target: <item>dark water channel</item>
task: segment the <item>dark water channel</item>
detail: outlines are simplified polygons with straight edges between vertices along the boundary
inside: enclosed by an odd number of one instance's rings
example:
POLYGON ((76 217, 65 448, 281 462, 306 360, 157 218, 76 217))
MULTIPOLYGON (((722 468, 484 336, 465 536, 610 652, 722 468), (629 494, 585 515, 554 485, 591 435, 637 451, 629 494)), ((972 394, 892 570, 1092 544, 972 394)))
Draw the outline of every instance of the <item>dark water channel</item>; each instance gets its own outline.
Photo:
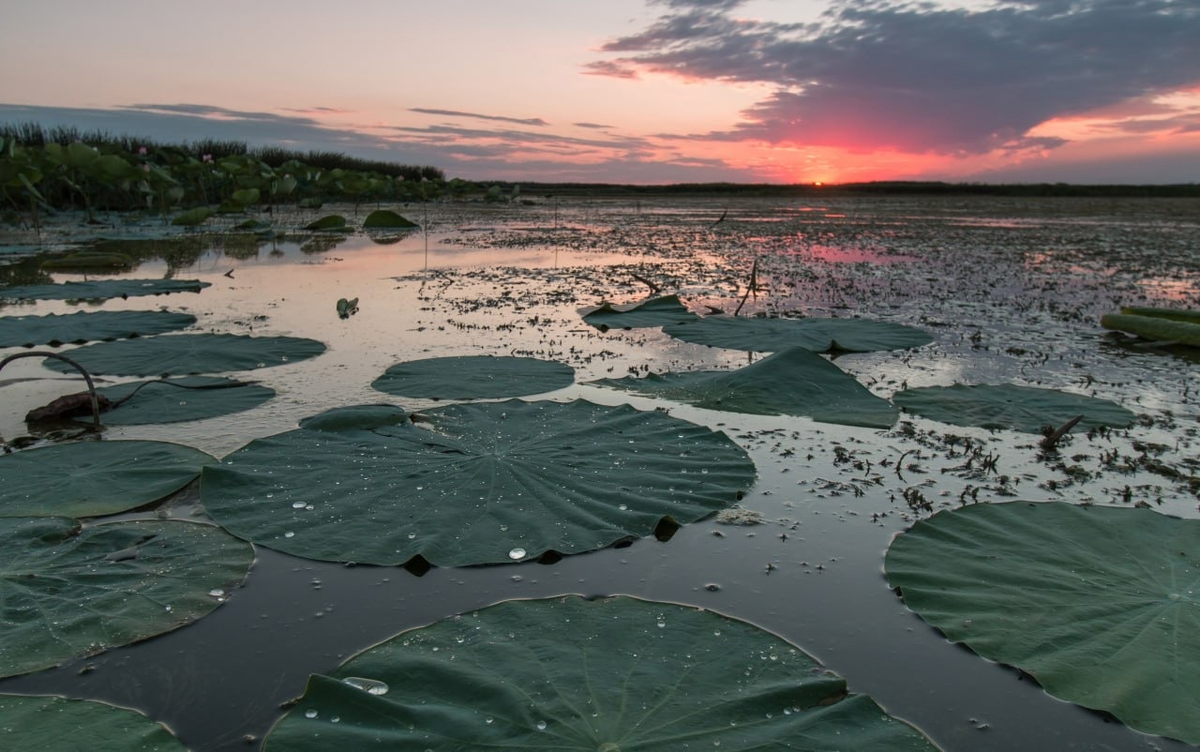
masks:
MULTIPOLYGON (((915 487, 937 509, 957 506, 972 489, 978 502, 1026 499, 1150 506, 1175 516, 1198 517, 1197 498, 1186 486, 1140 468, 1119 471, 1101 462, 1106 450, 1136 456, 1136 446, 1155 445, 1158 460, 1196 475, 1200 367, 1188 352, 1135 348, 1098 328, 1099 316, 1124 304, 1200 308, 1200 202, 1180 200, 876 199, 800 203, 727 200, 641 202, 595 201, 519 207, 436 207, 425 222, 431 231, 375 240, 352 236, 323 249, 294 242, 204 242, 152 251, 130 277, 173 276, 213 282, 202 294, 105 302, 103 310, 165 307, 198 315, 196 330, 312 337, 330 345, 320 358, 251 374, 279 392, 275 399, 249 413, 194 423, 109 429, 106 437, 172 440, 223 456, 254 438, 292 429, 299 419, 335 406, 399 401, 368 387, 385 368, 403 359, 460 354, 532 354, 574 365, 577 385, 546 396, 654 409, 663 403, 580 384, 590 379, 672 369, 735 367, 755 357, 672 341, 656 330, 600 333, 581 323, 576 307, 644 297, 647 278, 692 303, 733 309, 744 296, 754 258, 762 289, 746 299, 744 312, 862 315, 926 327, 937 342, 917 351, 841 356, 836 363, 884 398, 905 386, 1002 382, 1046 386, 1113 399, 1142 416, 1134 428, 1104 436, 1073 435, 1057 458, 1040 455, 1035 436, 946 426, 910 416, 889 432, 670 405, 672 415, 723 430, 752 455, 760 477, 740 506, 762 515, 759 525, 729 525, 707 520, 684 526, 667 543, 651 539, 549 563, 436 570, 417 577, 403 569, 311 562, 260 547, 248 581, 212 614, 175 632, 36 674, 0 681, 0 692, 61 694, 133 707, 166 724, 193 750, 252 749, 312 673, 327 673, 345 658, 398 632, 507 599, 566 594, 624 594, 703 607, 755 623, 799 646, 949 751, 1187 749, 1051 697, 1015 669, 989 662, 948 641, 905 608, 883 579, 883 554, 893 535, 931 512, 907 505, 902 492, 915 487), (964 437, 996 456, 996 471, 981 475, 962 469, 964 437), (360 297, 360 314, 341 321, 334 310, 339 297, 360 297)), ((23 434, 23 412, 67 391, 61 380, 5 384, 0 436, 23 434)), ((193 487, 167 505, 173 516, 204 518, 193 487)), ((62 313, 79 307, 59 301, 0 310, 0 314, 62 313)), ((4 379, 47 374, 31 358, 5 369, 4 379)), ((405 401, 414 410, 434 403, 405 401)))

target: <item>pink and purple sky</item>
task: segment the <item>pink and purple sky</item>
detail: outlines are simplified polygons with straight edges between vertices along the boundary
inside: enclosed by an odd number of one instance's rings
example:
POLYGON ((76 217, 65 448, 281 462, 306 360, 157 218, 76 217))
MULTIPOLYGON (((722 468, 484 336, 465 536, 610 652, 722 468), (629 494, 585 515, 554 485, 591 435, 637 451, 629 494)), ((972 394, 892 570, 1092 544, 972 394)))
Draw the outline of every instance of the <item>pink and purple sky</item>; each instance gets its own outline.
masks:
POLYGON ((728 181, 789 183, 912 180, 983 182, 1200 183, 1200 0, 503 0, 344 0, 340 3, 210 0, 202 4, 154 0, 5 0, 0 24, 0 121, 68 125, 162 140, 233 139, 440 167, 449 176, 475 180, 659 183, 728 181))

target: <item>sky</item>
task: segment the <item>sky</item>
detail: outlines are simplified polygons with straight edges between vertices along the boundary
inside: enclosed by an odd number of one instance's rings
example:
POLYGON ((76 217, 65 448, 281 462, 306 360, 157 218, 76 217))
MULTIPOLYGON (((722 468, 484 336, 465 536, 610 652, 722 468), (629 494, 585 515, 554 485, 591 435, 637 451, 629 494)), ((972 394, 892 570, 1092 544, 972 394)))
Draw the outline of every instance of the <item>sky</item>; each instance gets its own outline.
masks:
POLYGON ((828 183, 880 180, 944 180, 953 182, 1200 183, 1200 0, 439 0, 435 2, 404 0, 206 0, 0 0, 0 122, 68 125, 164 141, 227 139, 439 167, 448 176, 473 180, 658 184, 687 182, 828 183))

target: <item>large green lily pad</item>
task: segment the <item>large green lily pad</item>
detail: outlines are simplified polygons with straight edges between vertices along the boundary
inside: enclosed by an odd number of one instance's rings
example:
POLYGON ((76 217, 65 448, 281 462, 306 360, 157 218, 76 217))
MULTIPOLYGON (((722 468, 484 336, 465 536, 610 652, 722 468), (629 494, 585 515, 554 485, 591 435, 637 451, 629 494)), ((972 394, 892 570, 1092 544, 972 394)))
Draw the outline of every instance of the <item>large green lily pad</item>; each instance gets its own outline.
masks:
POLYGON ((112 647, 128 644, 187 625, 216 608, 229 590, 242 582, 254 557, 252 547, 213 526, 176 520, 120 522, 81 528, 79 521, 61 517, 0 518, 0 549, 5 552, 0 568, 0 601, 3 605, 3 618, 0 622, 0 676, 11 676, 50 667, 72 658, 93 655, 112 647))
POLYGON ((51 345, 55 346, 66 343, 80 343, 97 340, 108 340, 157 334, 185 328, 195 323, 196 319, 193 315, 163 311, 102 311, 98 312, 78 312, 66 315, 0 317, 0 347, 51 345))
POLYGON ((922 329, 894 323, 854 318, 779 318, 711 316, 694 322, 665 326, 664 332, 677 339, 698 344, 745 351, 774 352, 797 346, 816 352, 865 352, 914 348, 931 343, 934 339, 922 329))
POLYGON ((0 300, 93 300, 167 294, 179 292, 198 292, 211 284, 194 280, 154 279, 117 279, 18 286, 0 288, 0 300))
POLYGON ((186 748, 162 725, 135 711, 99 702, 47 696, 0 695, 0 740, 7 749, 25 752, 127 752, 131 750, 142 752, 183 752, 186 748))
POLYGON ((757 414, 808 416, 818 421, 837 424, 887 428, 896 422, 898 412, 889 402, 876 396, 824 357, 800 347, 794 347, 774 354, 754 364, 732 371, 705 371, 598 380, 588 384, 620 389, 641 395, 677 401, 708 409, 757 414))
POLYGON ((898 406, 924 417, 954 425, 1013 430, 1036 433, 1046 426, 1058 427, 1077 416, 1084 416, 1072 430, 1081 431, 1101 426, 1122 427, 1130 425, 1136 417, 1133 413, 1111 401, 1049 389, 1011 385, 957 385, 945 387, 925 387, 902 390, 893 396, 893 402, 898 406))
POLYGON ((790 643, 747 623, 691 607, 619 597, 595 600, 571 596, 551 600, 509 601, 396 636, 350 659, 329 676, 313 675, 302 698, 267 736, 263 752, 367 748, 442 750, 684 750, 688 749, 855 750, 935 750, 931 742, 913 727, 887 716, 869 696, 847 693, 845 681, 790 643))
MULTIPOLYGON (((134 382, 103 388, 97 391, 116 405, 103 413, 102 422, 108 426, 154 424, 192 421, 227 415, 251 409, 271 399, 275 394, 275 390, 253 382, 245 382, 223 377, 190 376, 134 382)), ((93 420, 91 415, 76 418, 81 422, 93 420)))
POLYGON ((698 320, 698 316, 688 310, 676 294, 652 298, 635 304, 615 305, 607 302, 581 312, 584 322, 603 331, 613 328, 621 328, 625 329, 655 327, 698 320))
POLYGON ((200 476, 201 467, 216 461, 210 455, 187 446, 158 441, 84 441, 29 449, 0 457, 0 516, 51 516, 86 517, 113 514, 156 501, 176 492, 200 476))
MULTIPOLYGON (((180 375, 248 370, 281 365, 314 357, 326 351, 325 345, 312 339, 292 337, 261 337, 227 334, 196 333, 92 344, 71 350, 65 353, 93 374, 121 375, 125 376, 180 375)), ((46 367, 66 373, 75 370, 68 364, 60 361, 46 360, 46 367)))
POLYGON ((545 393, 563 388, 573 383, 574 371, 570 366, 556 362, 524 357, 490 356, 464 356, 426 359, 399 363, 387 369, 384 374, 371 384, 374 389, 390 394, 416 398, 441 399, 468 399, 514 397, 545 393))
POLYGON ((754 467, 746 453, 723 434, 660 413, 586 403, 510 402, 453 405, 423 412, 426 422, 413 424, 400 415, 378 417, 382 407, 350 414, 350 419, 362 418, 362 428, 327 412, 315 426, 253 441, 203 472, 200 497, 209 514, 232 533, 265 546, 308 558, 389 565, 406 563, 418 556, 431 564, 449 566, 510 562, 538 556, 549 550, 564 554, 598 549, 623 539, 651 534, 666 516, 679 523, 690 522, 733 504, 754 479, 754 467))
POLYGON ((1080 506, 1060 503, 1013 503, 976 505, 936 514, 895 539, 885 556, 888 582, 900 591, 907 605, 952 640, 964 643, 981 656, 1018 667, 1038 680, 1050 694, 1087 707, 1106 711, 1139 730, 1200 744, 1200 674, 1194 667, 1200 652, 1200 521, 1175 519, 1147 509, 1080 506))

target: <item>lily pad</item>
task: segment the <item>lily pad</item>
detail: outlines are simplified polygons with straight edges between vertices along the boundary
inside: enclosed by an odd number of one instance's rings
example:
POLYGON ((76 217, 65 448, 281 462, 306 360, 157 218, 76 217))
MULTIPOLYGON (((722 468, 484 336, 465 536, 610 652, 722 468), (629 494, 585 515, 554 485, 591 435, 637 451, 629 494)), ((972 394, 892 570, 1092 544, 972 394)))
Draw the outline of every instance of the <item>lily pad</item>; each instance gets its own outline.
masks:
POLYGON ((0 735, 6 748, 26 752, 124 752, 131 750, 150 752, 185 752, 185 746, 163 726, 138 712, 100 702, 49 696, 27 696, 0 694, 0 735))
POLYGON ((320 425, 337 425, 336 431, 303 428, 254 441, 203 471, 200 497, 209 514, 230 532, 262 545, 307 558, 389 565, 404 564, 418 557, 440 567, 505 562, 533 558, 550 551, 565 554, 599 549, 618 541, 652 533, 667 518, 678 524, 693 521, 733 504, 754 479, 754 467, 746 453, 723 434, 656 412, 640 412, 627 406, 607 407, 583 401, 564 403, 510 401, 497 403, 460 404, 424 411, 424 423, 381 424, 377 409, 367 410, 361 430, 336 419, 336 410, 325 413, 320 425))
POLYGON ((303 228, 311 231, 338 230, 344 230, 347 225, 347 221, 345 217, 341 215, 327 215, 311 222, 303 228))
POLYGON ((1162 315, 1133 315, 1123 314, 1107 314, 1101 317, 1101 325, 1107 329, 1124 331, 1152 341, 1173 342, 1200 348, 1200 321, 1195 321, 1185 317, 1170 317, 1162 315))
POLYGON ((181 292, 198 292, 211 283, 191 280, 157 279, 119 279, 19 286, 0 288, 0 300, 95 300, 167 294, 181 292))
POLYGON ((414 228, 418 226, 416 223, 391 210, 381 209, 371 212, 364 220, 363 225, 364 229, 377 229, 414 228))
POLYGON ((934 339, 922 329, 895 323, 853 318, 777 318, 710 316, 694 322, 665 326, 664 332, 674 338, 698 344, 745 351, 774 352, 797 346, 816 352, 866 352, 915 348, 931 343, 934 339))
POLYGON ((903 390, 893 395, 893 402, 899 407, 927 418, 954 425, 1013 430, 1036 433, 1046 426, 1058 427, 1077 416, 1084 416, 1072 430, 1083 431, 1102 426, 1121 427, 1130 425, 1137 417, 1131 412, 1110 401, 1049 389, 1011 385, 958 385, 946 387, 926 387, 903 390))
POLYGON ((847 425, 887 428, 896 422, 897 410, 889 402, 876 396, 824 357, 800 347, 794 347, 774 354, 754 364, 732 371, 708 371, 681 373, 652 374, 643 378, 604 379, 588 383, 592 385, 610 387, 649 397, 657 397, 708 409, 755 414, 808 416, 817 421, 847 425))
POLYGON ((242 583, 253 559, 252 547, 214 526, 177 520, 120 522, 83 527, 76 520, 60 517, 0 518, 0 548, 5 554, 0 581, 0 600, 4 605, 4 618, 0 623, 0 676, 11 676, 51 667, 72 658, 94 655, 112 647, 130 644, 186 625, 217 608, 226 592, 242 583))
POLYGON ((606 302, 581 312, 584 322, 603 331, 613 328, 631 329, 636 328, 657 327, 699 320, 698 316, 687 309, 676 294, 652 298, 635 304, 617 305, 606 302))
POLYGON ((216 461, 210 455, 190 447, 164 441, 88 441, 51 445, 0 456, 0 516, 50 516, 91 517, 126 511, 169 496, 199 477, 202 467, 216 461))
POLYGON ((374 389, 393 395, 429 399, 469 399, 514 397, 545 393, 566 387, 573 383, 574 370, 565 364, 532 358, 499 356, 464 356, 426 359, 399 363, 387 369, 383 375, 371 384, 374 389))
POLYGON ((51 314, 39 316, 0 317, 0 347, 48 345, 55 346, 66 343, 80 343, 97 340, 109 340, 157 334, 185 328, 195 323, 197 319, 193 315, 163 311, 100 311, 96 312, 80 312, 64 315, 51 314))
MULTIPOLYGON (((123 376, 180 375, 248 370, 281 365, 314 357, 326 351, 325 345, 312 339, 291 337, 258 337, 228 334, 197 333, 93 344, 70 350, 68 355, 91 373, 123 376)), ((74 370, 68 363, 46 360, 46 368, 69 373, 74 370)))
POLYGON ((975 505, 936 514, 895 539, 887 552, 886 571, 890 584, 899 590, 908 606, 954 641, 963 643, 985 658, 1015 666, 1034 677, 1052 695, 1086 707, 1107 711, 1132 728, 1200 744, 1200 715, 1195 711, 1200 692, 1200 674, 1194 668, 1194 657, 1200 655, 1200 521, 1175 519, 1147 509, 1079 506, 1069 504, 1013 502, 975 505))
POLYGON ((329 676, 312 675, 302 699, 267 735, 263 752, 279 750, 311 751, 372 746, 389 749, 600 750, 766 749, 777 750, 936 750, 935 746, 914 727, 890 717, 866 695, 848 694, 845 681, 792 644, 750 624, 700 609, 618 596, 597 601, 571 596, 548 600, 508 601, 396 636, 350 659, 329 676))
MULTIPOLYGON (((109 426, 171 423, 199 420, 237 413, 256 407, 275 396, 275 390, 256 383, 240 381, 222 377, 190 376, 135 382, 99 389, 98 393, 108 398, 115 406, 104 412, 102 422, 109 426)), ((92 421, 89 415, 78 417, 79 422, 92 421)))

